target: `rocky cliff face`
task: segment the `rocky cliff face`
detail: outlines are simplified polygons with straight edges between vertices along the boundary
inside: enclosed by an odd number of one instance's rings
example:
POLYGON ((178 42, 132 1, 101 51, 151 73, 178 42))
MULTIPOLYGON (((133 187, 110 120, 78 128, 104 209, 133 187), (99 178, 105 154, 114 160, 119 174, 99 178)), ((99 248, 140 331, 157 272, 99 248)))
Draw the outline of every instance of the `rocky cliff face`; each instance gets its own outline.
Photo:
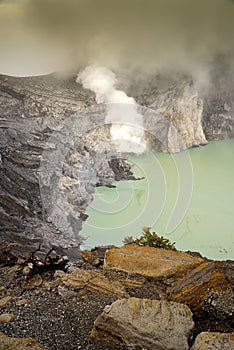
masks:
POLYGON ((151 133, 152 148, 158 151, 158 140, 162 142, 162 150, 172 152, 177 152, 192 147, 202 145, 207 143, 202 126, 203 101, 199 96, 192 81, 187 78, 179 77, 179 78, 171 80, 167 78, 164 80, 158 78, 155 82, 156 88, 155 87, 146 92, 141 96, 138 97, 139 103, 147 106, 155 112, 148 115, 145 119, 145 129, 151 133))
POLYGON ((63 247, 80 244, 77 235, 86 216, 84 212, 87 206, 91 201, 95 186, 105 185, 110 186, 114 180, 133 178, 129 164, 119 158, 111 147, 110 142, 104 152, 100 152, 99 146, 109 139, 108 127, 103 129, 104 115, 101 110, 97 111, 91 111, 91 118, 86 114, 78 113, 94 103, 93 96, 74 82, 69 80, 63 81, 52 76, 33 78, 16 78, 0 76, 0 152, 1 156, 0 173, 1 178, 0 191, 0 236, 19 242, 20 247, 24 243, 30 245, 48 242, 48 246, 63 247), (84 173, 85 168, 93 171, 85 177, 81 184, 73 179, 84 173), (54 221, 58 224, 56 229, 49 221, 54 221), (39 182, 41 182, 42 197, 40 191, 39 182), (24 236, 22 243, 20 236, 24 236), (71 191, 77 195, 72 196, 71 191), (30 241, 25 240, 29 236, 30 241), (62 232, 57 230, 62 228, 62 232), (71 115, 75 116, 69 119, 71 115))
MULTIPOLYGON (((0 76, 0 236, 17 241, 22 247, 21 236, 29 240, 29 245, 47 241, 49 246, 64 247, 78 244, 78 234, 86 217, 85 210, 91 201, 95 187, 102 185, 110 186, 114 180, 133 178, 129 165, 125 160, 124 155, 118 154, 110 141, 109 125, 105 125, 105 107, 96 105, 93 94, 83 88, 72 79, 63 79, 50 75, 41 77, 19 78, 0 76), (48 221, 56 222, 57 228, 48 221)), ((176 152, 191 147, 207 143, 206 139, 219 139, 233 136, 234 116, 231 96, 227 91, 219 92, 218 99, 216 89, 210 90, 208 94, 199 95, 191 81, 187 78, 167 79, 155 78, 154 86, 140 94, 134 96, 141 106, 140 110, 144 117, 144 125, 150 150, 176 152)))

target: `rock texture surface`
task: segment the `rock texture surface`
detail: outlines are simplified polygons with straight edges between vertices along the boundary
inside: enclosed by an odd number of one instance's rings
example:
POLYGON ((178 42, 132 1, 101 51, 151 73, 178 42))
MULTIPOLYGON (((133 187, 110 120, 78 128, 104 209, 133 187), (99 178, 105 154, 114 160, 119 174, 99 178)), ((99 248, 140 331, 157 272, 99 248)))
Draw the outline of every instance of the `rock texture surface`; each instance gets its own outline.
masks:
POLYGON ((5 297, 0 299, 0 307, 4 306, 8 303, 12 301, 12 297, 11 296, 7 296, 5 297))
POLYGON ((115 246, 107 246, 105 247, 96 247, 90 250, 87 250, 83 251, 80 253, 82 258, 87 262, 97 267, 103 264, 105 255, 107 249, 110 249, 114 247, 115 246))
POLYGON ((200 257, 194 257, 186 253, 150 247, 143 247, 133 244, 129 244, 119 248, 112 248, 106 252, 104 267, 106 269, 112 269, 124 271, 131 274, 139 274, 145 276, 157 278, 167 278, 172 276, 177 277, 181 276, 185 273, 203 263, 204 259, 200 257))
POLYGON ((191 350, 229 350, 234 349, 234 333, 220 333, 204 332, 200 334, 199 334, 196 339, 194 344, 191 350))
POLYGON ((111 281, 100 273, 92 271, 80 269, 75 269, 72 273, 63 275, 59 278, 53 283, 54 286, 59 285, 64 285, 71 288, 75 290, 84 288, 90 291, 99 293, 110 294, 116 295, 120 297, 129 297, 122 284, 116 281, 111 281))
POLYGON ((207 140, 219 140, 227 138, 234 138, 234 101, 233 78, 233 71, 226 57, 219 54, 216 59, 215 66, 216 66, 210 74, 210 82, 209 89, 205 89, 201 95, 203 102, 203 113, 202 124, 207 140))
POLYGON ((145 127, 147 131, 149 131, 153 139, 153 147, 158 144, 155 135, 162 144, 162 150, 173 152, 178 152, 184 149, 205 144, 207 143, 202 126, 203 101, 199 98, 198 93, 192 81, 185 79, 172 80, 167 81, 166 78, 163 82, 159 80, 157 88, 152 90, 144 95, 140 100, 156 112, 156 117, 152 114, 149 118, 145 118, 145 127), (154 119, 158 119, 156 124, 154 119), (161 129, 159 133, 159 125, 161 129))
POLYGON ((12 338, 7 336, 1 332, 0 333, 0 349, 5 350, 44 350, 45 348, 39 344, 36 340, 29 338, 12 338))
POLYGON ((2 313, 4 314, 0 314, 0 323, 7 323, 13 320, 14 319, 14 315, 9 313, 2 313))
POLYGON ((23 282, 22 288, 26 290, 31 289, 37 288, 38 287, 42 285, 43 281, 42 277, 39 275, 34 275, 34 276, 30 278, 24 283, 23 282))
POLYGON ((195 269, 188 275, 173 284, 170 290, 170 299, 173 301, 184 303, 188 305, 194 314, 196 316, 204 312, 204 318, 220 320, 225 320, 232 328, 234 325, 234 261, 226 261, 224 262, 208 262, 201 265, 195 269))
POLYGON ((184 305, 176 303, 160 302, 156 300, 141 299, 135 298, 129 298, 116 301, 111 305, 106 307, 103 312, 96 320, 91 335, 107 341, 111 341, 115 343, 122 343, 129 347, 134 349, 185 350, 189 350, 188 340, 191 334, 194 325, 191 311, 184 305))

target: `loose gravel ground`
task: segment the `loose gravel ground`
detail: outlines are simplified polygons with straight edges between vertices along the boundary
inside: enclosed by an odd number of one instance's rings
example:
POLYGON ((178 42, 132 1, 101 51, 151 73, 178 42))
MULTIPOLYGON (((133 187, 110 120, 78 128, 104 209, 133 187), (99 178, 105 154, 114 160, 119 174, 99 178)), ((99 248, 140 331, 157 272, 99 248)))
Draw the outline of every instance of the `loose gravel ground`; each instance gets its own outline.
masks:
MULTIPOLYGON (((1 308, 1 313, 12 313, 15 317, 13 321, 4 324, 0 324, 0 331, 11 337, 31 337, 35 339, 48 350, 116 350, 121 348, 111 344, 109 345, 97 339, 89 337, 92 329, 94 321, 106 306, 117 300, 116 296, 79 290, 74 291, 65 289, 65 292, 61 289, 59 294, 57 289, 47 290, 41 287, 33 290, 23 290, 22 285, 26 277, 22 275, 22 270, 14 271, 8 267, 0 269, 0 298, 9 295, 13 297, 11 301, 1 308)), ((126 289, 131 296, 160 299, 157 284, 146 287, 126 289)), ((121 277, 125 278, 128 277, 124 272, 105 271, 104 273, 111 281, 121 277)), ((99 271, 95 267, 83 261, 78 261, 69 268, 71 270, 77 267, 99 271)), ((47 272, 42 275, 44 281, 51 282, 54 278, 54 272, 47 272)), ((134 279, 142 280, 142 276, 134 279)))
MULTIPOLYGON (((106 305, 110 304, 117 299, 117 297, 103 294, 88 292, 84 290, 75 291, 61 296, 55 291, 47 291, 41 288, 33 290, 22 290, 21 286, 24 279, 21 272, 10 272, 9 268, 2 268, 0 271, 0 287, 1 297, 11 295, 13 298, 10 302, 1 308, 1 313, 13 313, 15 317, 14 320, 8 323, 0 324, 0 331, 11 337, 30 337, 34 338, 48 350, 75 350, 79 349, 90 350, 115 350, 120 348, 112 345, 105 344, 97 339, 89 337, 94 321, 106 305), (21 306, 16 304, 20 301, 24 302, 21 306)), ((43 276, 44 280, 53 278, 52 274, 46 274, 43 276)))
POLYGON ((90 350, 119 349, 103 343, 96 339, 89 337, 94 321, 106 305, 116 300, 106 296, 94 295, 94 293, 87 293, 83 295, 79 291, 76 297, 66 300, 59 296, 54 296, 49 293, 41 295, 36 295, 32 293, 28 293, 23 296, 28 298, 31 303, 20 306, 15 306, 14 303, 2 309, 2 312, 7 312, 12 313, 16 316, 13 321, 0 326, 0 330, 9 336, 14 337, 31 337, 37 339, 40 344, 44 345, 46 349, 53 350, 67 350, 88 349, 90 350))

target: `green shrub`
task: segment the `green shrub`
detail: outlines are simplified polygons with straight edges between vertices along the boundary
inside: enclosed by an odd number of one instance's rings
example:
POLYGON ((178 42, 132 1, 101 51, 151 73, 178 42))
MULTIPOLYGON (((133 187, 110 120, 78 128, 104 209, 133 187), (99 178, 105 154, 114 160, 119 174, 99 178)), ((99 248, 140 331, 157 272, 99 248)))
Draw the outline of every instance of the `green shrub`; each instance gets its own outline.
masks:
POLYGON ((162 236, 159 236, 156 232, 152 232, 150 231, 151 227, 143 227, 143 231, 141 236, 140 237, 135 239, 131 236, 128 236, 124 238, 123 243, 126 244, 136 244, 140 246, 148 246, 158 248, 173 250, 176 250, 175 246, 175 242, 171 242, 167 239, 162 236))

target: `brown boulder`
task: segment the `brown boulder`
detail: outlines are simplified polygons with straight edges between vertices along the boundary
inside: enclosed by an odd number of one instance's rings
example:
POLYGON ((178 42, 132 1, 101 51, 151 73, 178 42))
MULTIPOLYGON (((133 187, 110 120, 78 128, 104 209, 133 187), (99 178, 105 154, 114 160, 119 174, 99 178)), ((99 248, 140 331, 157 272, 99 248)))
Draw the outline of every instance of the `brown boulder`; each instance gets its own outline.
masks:
POLYGON ((15 316, 13 314, 9 313, 2 313, 4 314, 0 314, 0 324, 3 323, 7 323, 13 320, 15 316))
POLYGON ((188 341, 194 326, 190 309, 185 305, 177 303, 153 300, 145 299, 132 298, 117 300, 111 305, 106 306, 103 312, 95 321, 91 336, 113 343, 117 345, 123 344, 132 349, 141 349, 150 350, 154 349, 163 350, 189 350, 188 341))
POLYGON ((44 350, 44 347, 39 344, 35 339, 29 338, 12 338, 7 336, 1 332, 0 333, 0 349, 9 350, 44 350))
POLYGON ((71 274, 66 274, 61 278, 57 279, 54 284, 61 284, 65 285, 74 289, 80 289, 85 288, 90 291, 95 292, 107 294, 111 294, 116 295, 120 297, 129 297, 125 290, 122 284, 116 281, 111 281, 99 272, 89 271, 91 270, 76 269, 71 274))
POLYGON ((183 276, 188 271, 198 266, 206 260, 200 257, 195 257, 183 252, 168 250, 145 246, 140 246, 133 244, 129 244, 119 248, 114 248, 107 251, 106 254, 104 264, 104 268, 124 271, 130 274, 138 274, 149 277, 159 278, 163 277, 167 278, 172 276, 177 277, 183 276))
POLYGON ((2 307, 9 303, 11 300, 12 302, 12 297, 11 296, 7 296, 5 297, 0 299, 0 307, 2 307))
POLYGON ((229 333, 203 332, 198 335, 193 346, 191 350, 229 350, 234 349, 234 333, 229 333))
POLYGON ((40 275, 36 275, 34 276, 29 279, 24 283, 23 282, 22 288, 26 290, 33 289, 34 289, 42 285, 43 281, 42 277, 40 275))
POLYGON ((169 291, 170 295, 170 300, 187 304, 195 315, 198 316, 202 313, 214 318, 222 320, 228 319, 233 322, 234 316, 234 285, 232 280, 234 275, 234 262, 223 262, 216 261, 212 262, 207 262, 199 266, 186 276, 173 284, 169 291))
POLYGON ((104 247, 96 247, 90 250, 81 251, 80 254, 85 261, 97 267, 103 264, 105 255, 107 249, 113 248, 115 246, 108 246, 104 247))

